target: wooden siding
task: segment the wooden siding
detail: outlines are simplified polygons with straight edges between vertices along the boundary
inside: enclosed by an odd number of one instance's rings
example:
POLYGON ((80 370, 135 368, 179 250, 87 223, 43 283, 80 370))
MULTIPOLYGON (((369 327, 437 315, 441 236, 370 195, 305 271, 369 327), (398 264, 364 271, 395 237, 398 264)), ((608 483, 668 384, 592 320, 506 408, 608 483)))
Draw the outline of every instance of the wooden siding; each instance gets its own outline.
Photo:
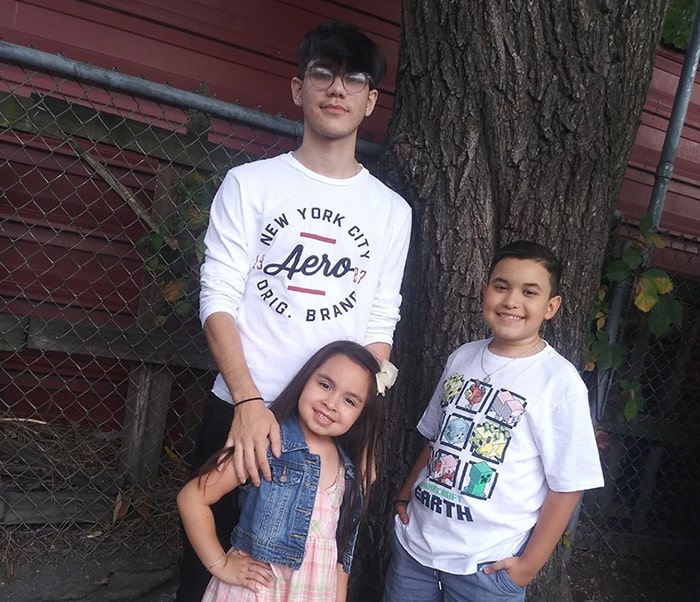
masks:
MULTIPOLYGON (((660 226, 660 231, 667 236, 668 247, 662 250, 655 250, 653 257, 655 265, 696 279, 700 279, 700 255, 698 251, 698 240, 700 236, 700 75, 697 74, 674 164, 673 175, 666 194, 660 226), (688 242, 687 237, 696 239, 688 242)), ((653 74, 637 134, 619 196, 618 207, 626 223, 636 224, 647 211, 677 87, 684 56, 680 53, 661 48, 657 55, 653 74)))
MULTIPOLYGON (((338 2, 319 0, 246 0, 232 3, 227 0, 7 0, 0 4, 0 38, 129 74, 192 91, 205 83, 211 94, 224 100, 297 119, 301 116, 289 100, 289 77, 294 73, 296 48, 301 34, 319 22, 338 18, 356 23, 371 35, 386 54, 389 71, 381 89, 378 109, 361 130, 363 138, 382 140, 391 111, 398 56, 401 0, 338 2)), ((660 48, 639 129, 619 198, 619 209, 631 223, 645 214, 684 55, 660 48)), ((661 224, 664 230, 695 236, 700 235, 700 85, 697 81, 688 113, 661 224)))
POLYGON ((365 0, 342 3, 319 0, 247 0, 232 2, 225 0, 176 1, 170 0, 6 0, 0 4, 0 37, 6 40, 107 68, 187 90, 197 89, 205 82, 212 96, 273 114, 284 114, 295 120, 302 116, 291 102, 289 81, 296 71, 296 49, 303 33, 321 22, 338 19, 354 22, 372 37, 387 57, 388 73, 380 88, 381 92, 375 113, 362 125, 361 136, 367 139, 382 140, 391 110, 398 52, 400 0, 373 2, 365 0))
MULTIPOLYGON (((0 39, 188 90, 208 86, 208 93, 220 99, 300 120, 301 116, 290 101, 289 80, 296 70, 296 48, 301 34, 320 22, 338 18, 357 23, 379 44, 388 59, 388 75, 382 84, 378 108, 359 133, 364 139, 383 140, 392 105, 398 53, 401 0, 337 2, 321 0, 198 0, 3 0, 0 4, 0 39)), ((0 219, 3 225, 0 231, 0 298, 9 314, 78 322, 88 314, 93 324, 109 323, 125 328, 133 325, 138 309, 143 260, 133 245, 146 230, 120 198, 84 168, 67 146, 46 139, 3 131, 0 136, 0 156, 12 160, 12 170, 0 163, 0 219)), ((122 419, 129 360, 91 359, 89 355, 25 349, 18 353, 0 352, 0 397, 17 415, 79 421, 89 414, 109 428, 117 428, 122 419)), ((632 225, 645 213, 683 59, 681 54, 661 49, 657 57, 652 83, 617 205, 632 225)), ((697 79, 661 224, 664 231, 700 237, 700 86, 697 79)), ((99 145, 97 153, 148 208, 151 204, 157 160, 146 160, 131 149, 119 151, 99 145)), ((654 255, 657 264, 698 279, 700 272, 699 248, 676 241, 654 255)), ((60 90, 67 102, 108 104, 121 115, 131 115, 134 107, 131 97, 91 90, 90 103, 85 102, 83 87, 65 81, 60 90)), ((52 90, 53 80, 40 74, 32 75, 31 87, 24 88, 22 69, 4 68, 0 91, 29 95, 32 90, 52 90)), ((150 124, 173 128, 171 123, 184 123, 180 114, 169 120, 160 107, 139 104, 150 124)), ((173 394, 182 402, 182 384, 173 394)), ((209 139, 216 142, 216 130, 209 139)))
MULTIPOLYGON (((354 2, 352 8, 325 1, 284 2, 272 0, 177 2, 169 0, 114 0, 110 1, 22 0, 0 2, 0 35, 1 39, 187 90, 201 90, 205 83, 211 96, 295 119, 302 118, 291 102, 289 81, 296 69, 296 49, 301 33, 323 21, 338 18, 358 22, 376 41, 388 57, 389 74, 382 84, 379 106, 363 126, 361 137, 372 140, 383 138, 392 105, 398 43, 399 0, 381 3, 354 2)), ((0 294, 6 315, 27 316, 69 324, 85 322, 128 328, 136 321, 144 261, 133 246, 146 230, 123 201, 83 165, 57 132, 54 141, 47 121, 39 138, 31 132, 2 131, 0 153, 12 163, 0 166, 0 187, 7 193, 0 198, 0 250, 0 294)), ((121 427, 127 394, 130 357, 93 359, 84 353, 23 348, 19 352, 0 350, 0 396, 15 415, 62 422, 91 422, 106 430, 121 427)), ((3 65, 0 91, 28 98, 33 91, 47 93, 55 106, 63 101, 92 110, 107 107, 109 112, 93 122, 106 124, 110 137, 118 138, 119 117, 147 120, 151 129, 140 133, 137 142, 156 155, 145 161, 130 148, 114 149, 101 144, 93 151, 148 210, 152 204, 158 154, 174 124, 184 124, 182 113, 140 101, 137 108, 132 97, 63 81, 57 97, 54 78, 34 73, 28 86, 23 69, 3 65), (149 144, 153 126, 161 127, 164 135, 149 144)), ((213 144, 221 139, 234 151, 229 157, 220 152, 219 168, 233 163, 241 150, 250 158, 261 154, 269 134, 238 140, 229 125, 214 121, 209 138, 213 144)), ((170 398, 176 413, 183 414, 183 391, 192 383, 190 371, 178 376, 170 398)), ((94 130, 87 138, 100 141, 102 133, 94 130)), ((189 144, 185 163, 195 164, 189 144)), ((77 118, 74 136, 84 137, 77 118)), ((206 148, 208 161, 218 158, 206 148)))
MULTIPOLYGON (((652 79, 634 146, 631 153, 623 187, 620 196, 619 208, 626 216, 637 221, 646 211, 670 116, 682 63, 683 55, 662 49, 658 53, 652 79)), ((692 95, 674 165, 673 178, 669 186, 661 222, 662 228, 675 232, 700 235, 700 77, 696 77, 696 82, 692 95)))

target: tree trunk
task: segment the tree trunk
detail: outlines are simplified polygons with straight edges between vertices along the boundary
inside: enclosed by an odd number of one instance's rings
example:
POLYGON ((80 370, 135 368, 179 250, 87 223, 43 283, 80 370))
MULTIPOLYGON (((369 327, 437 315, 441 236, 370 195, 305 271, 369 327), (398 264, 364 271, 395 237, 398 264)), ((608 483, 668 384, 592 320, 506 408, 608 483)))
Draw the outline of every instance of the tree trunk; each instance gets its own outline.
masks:
MULTIPOLYGON (((523 237, 551 247, 564 263, 563 307, 545 337, 579 367, 585 360, 594 289, 598 283, 611 220, 648 87, 667 0, 552 0, 465 2, 450 0, 404 0, 397 86, 387 150, 379 165, 386 181, 407 199, 414 210, 414 232, 404 285, 403 316, 396 335, 395 358, 400 368, 399 381, 389 397, 384 437, 370 519, 361 536, 351 588, 351 600, 379 600, 390 547, 391 503, 416 455, 418 440, 414 427, 433 391, 447 355, 462 342, 487 335, 481 316, 481 288, 492 252, 501 245, 523 237)), ((542 600, 548 599, 538 583, 530 588, 542 600)), ((549 575, 548 583, 562 583, 549 575)))

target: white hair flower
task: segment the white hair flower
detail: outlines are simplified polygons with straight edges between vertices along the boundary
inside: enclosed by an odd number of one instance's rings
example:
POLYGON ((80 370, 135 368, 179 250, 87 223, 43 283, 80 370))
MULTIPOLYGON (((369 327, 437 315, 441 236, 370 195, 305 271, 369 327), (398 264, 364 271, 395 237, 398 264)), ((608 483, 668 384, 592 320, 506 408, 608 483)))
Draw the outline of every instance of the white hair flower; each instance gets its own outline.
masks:
POLYGON ((388 360, 384 360, 381 362, 380 371, 376 374, 377 388, 378 395, 384 395, 387 390, 395 383, 398 373, 397 367, 388 360))

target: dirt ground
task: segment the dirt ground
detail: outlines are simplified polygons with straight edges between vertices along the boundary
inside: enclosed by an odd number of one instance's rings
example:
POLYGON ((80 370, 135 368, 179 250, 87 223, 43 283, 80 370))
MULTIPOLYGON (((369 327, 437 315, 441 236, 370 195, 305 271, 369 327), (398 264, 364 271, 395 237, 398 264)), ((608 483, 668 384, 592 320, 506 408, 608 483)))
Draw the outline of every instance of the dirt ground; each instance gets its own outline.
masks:
MULTIPOLYGON (((106 571, 100 564, 91 562, 77 571, 67 567, 49 572, 37 571, 15 576, 14 583, 6 584, 0 574, 0 602, 27 602, 48 601, 55 602, 69 600, 85 602, 171 602, 175 590, 176 568, 172 559, 162 561, 161 566, 152 566, 149 574, 141 562, 135 570, 133 561, 120 562, 106 571), (100 590, 85 587, 85 580, 112 586, 100 590), (76 581, 83 583, 78 588, 76 581), (73 585, 68 584, 74 579, 73 585)), ((573 602, 696 602, 700 599, 697 561, 695 566, 623 557, 575 550, 568 564, 573 602)))
MULTIPOLYGON (((145 551, 131 554, 116 552, 108 546, 79 559, 71 558, 58 547, 53 549, 50 560, 43 554, 32 562, 0 563, 0 602, 61 602, 70 600, 76 602, 171 602, 175 591, 177 575, 177 559, 174 553, 145 551)), ((573 602, 698 602, 700 598, 700 558, 690 558, 687 564, 661 559, 635 558, 576 549, 567 564, 573 602)))
POLYGON ((567 565, 572 594, 574 602, 697 602, 700 598, 700 558, 690 559, 688 564, 666 561, 662 559, 635 558, 588 551, 575 550, 567 565))

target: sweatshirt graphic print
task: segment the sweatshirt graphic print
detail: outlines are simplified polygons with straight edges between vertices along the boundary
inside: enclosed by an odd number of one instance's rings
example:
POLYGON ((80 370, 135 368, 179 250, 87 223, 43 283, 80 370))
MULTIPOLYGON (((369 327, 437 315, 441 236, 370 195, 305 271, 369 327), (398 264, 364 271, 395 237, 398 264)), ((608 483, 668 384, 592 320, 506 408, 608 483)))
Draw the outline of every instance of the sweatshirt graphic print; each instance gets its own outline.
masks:
MULTIPOLYGON (((411 222, 410 207, 399 197, 365 170, 350 179, 337 180, 314 174, 288 154, 236 167, 227 174, 212 204, 209 228, 205 237, 206 255, 201 274, 200 317, 203 323, 214 312, 226 312, 235 317, 250 373, 265 400, 272 401, 301 366, 319 348, 332 340, 349 339, 362 343, 385 342, 390 345, 399 315, 401 281, 408 247, 411 222)), ((220 374, 213 390, 221 399, 232 400, 220 374)))

